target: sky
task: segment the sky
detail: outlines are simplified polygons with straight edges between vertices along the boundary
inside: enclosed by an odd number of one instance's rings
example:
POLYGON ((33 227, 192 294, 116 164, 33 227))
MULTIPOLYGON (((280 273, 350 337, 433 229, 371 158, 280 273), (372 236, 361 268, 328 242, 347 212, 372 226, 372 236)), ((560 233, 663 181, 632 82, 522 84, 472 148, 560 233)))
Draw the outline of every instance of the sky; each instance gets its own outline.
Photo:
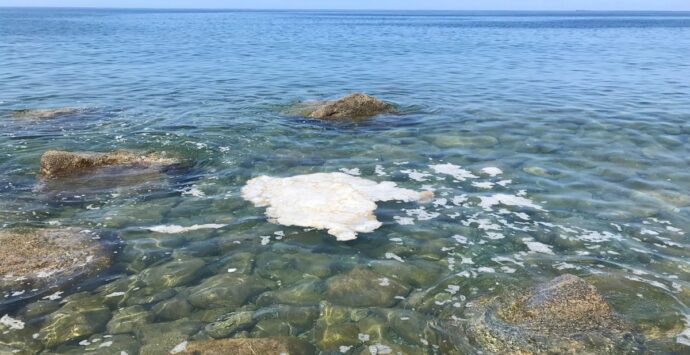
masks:
POLYGON ((133 8, 204 8, 227 9, 367 9, 414 10, 632 10, 690 11, 690 0, 282 0, 252 0, 248 1, 234 0, 0 0, 0 6, 53 6, 76 7, 110 7, 133 8))

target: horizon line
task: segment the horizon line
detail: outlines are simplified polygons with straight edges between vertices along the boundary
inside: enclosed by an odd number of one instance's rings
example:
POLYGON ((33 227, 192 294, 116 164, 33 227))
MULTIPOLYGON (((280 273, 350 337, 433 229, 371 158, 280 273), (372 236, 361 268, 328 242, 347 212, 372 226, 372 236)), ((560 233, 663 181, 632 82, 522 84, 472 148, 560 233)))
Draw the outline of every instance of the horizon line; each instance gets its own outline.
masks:
POLYGON ((653 9, 637 10, 604 9, 594 10, 583 9, 559 10, 553 10, 542 9, 538 10, 532 9, 438 9, 413 9, 409 8, 393 9, 358 9, 336 8, 229 8, 207 7, 131 7, 95 6, 34 6, 30 5, 22 6, 12 6, 0 5, 0 9, 4 8, 29 9, 92 9, 115 10, 196 10, 219 11, 382 11, 434 11, 439 12, 443 11, 470 12, 594 12, 662 12, 690 12, 690 9, 686 10, 657 10, 653 9))

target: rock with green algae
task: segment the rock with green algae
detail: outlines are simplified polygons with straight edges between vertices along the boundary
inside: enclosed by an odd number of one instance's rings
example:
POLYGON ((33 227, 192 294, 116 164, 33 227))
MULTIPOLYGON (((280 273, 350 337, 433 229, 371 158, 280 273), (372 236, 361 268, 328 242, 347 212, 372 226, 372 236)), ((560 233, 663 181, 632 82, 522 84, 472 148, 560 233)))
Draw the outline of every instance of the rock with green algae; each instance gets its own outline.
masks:
POLYGON ((186 299, 183 295, 179 294, 174 297, 161 301, 153 306, 151 310, 153 314, 157 319, 168 320, 174 320, 187 317, 189 316, 194 308, 186 299))
POLYGON ((160 154, 142 154, 126 151, 118 151, 110 153, 78 153, 63 151, 50 150, 45 152, 41 157, 39 175, 45 179, 51 179, 72 176, 94 171, 102 168, 115 166, 124 167, 147 168, 161 168, 172 165, 177 164, 178 160, 166 157, 160 154))
POLYGON ((28 297, 47 290, 48 288, 57 286, 96 274, 110 266, 112 249, 98 233, 77 228, 50 228, 50 229, 0 230, 0 281, 0 294, 9 294, 0 301, 0 306, 28 297))
POLYGON ((538 354, 543 353, 576 354, 632 354, 644 352, 643 341, 632 325, 614 312, 595 287, 578 277, 566 274, 539 285, 523 294, 489 298, 473 302, 472 307, 468 307, 467 314, 470 319, 465 328, 466 334, 475 345, 489 352, 500 353, 538 354))
POLYGON ((251 275, 247 275, 236 273, 227 273, 216 275, 204 280, 203 282, 189 290, 190 293, 187 299, 194 307, 205 308, 238 307, 244 304, 248 299, 257 295, 273 286, 273 282, 251 275))
POLYGON ((200 322, 184 318, 173 322, 155 323, 146 324, 138 327, 135 333, 141 345, 139 355, 154 355, 167 354, 178 345, 186 341, 202 327, 202 323, 200 322))
POLYGON ((306 276, 303 281, 297 283, 290 286, 262 293, 257 299, 256 303, 263 306, 274 304, 305 305, 314 305, 323 300, 323 296, 326 286, 325 281, 317 277, 311 276, 306 276))
POLYGON ((139 279, 153 289, 162 289, 184 285, 189 283, 198 277, 203 268, 206 264, 203 259, 197 258, 190 258, 186 259, 177 259, 145 270, 140 274, 139 279))
POLYGON ((372 307, 378 306, 385 307, 389 307, 398 302, 398 297, 404 297, 410 292, 410 287, 395 279, 389 278, 372 271, 368 268, 359 266, 346 273, 334 276, 326 281, 325 299, 335 304, 352 307, 363 307, 367 306, 372 307))
POLYGON ((69 345, 61 346, 52 351, 41 353, 43 355, 73 355, 77 354, 94 355, 110 355, 114 354, 121 355, 125 354, 132 355, 139 353, 139 345, 135 336, 128 334, 106 335, 96 334, 81 342, 81 345, 69 345))
POLYGON ((335 120, 347 118, 356 119, 362 119, 385 113, 394 113, 395 109, 392 105, 387 103, 372 96, 361 93, 353 93, 336 100, 328 101, 302 102, 294 106, 291 112, 301 116, 325 120, 335 120))
POLYGON ((275 354, 296 355, 310 355, 316 353, 316 349, 306 341, 302 339, 294 337, 267 337, 265 338, 235 338, 212 340, 206 340, 192 341, 183 346, 179 354, 196 355, 224 355, 228 354, 239 355, 275 354))
POLYGON ((79 293, 71 296, 66 299, 64 305, 57 311, 49 315, 38 333, 38 337, 47 348, 52 348, 63 343, 81 339, 104 330, 111 317, 110 309, 105 306, 103 298, 85 293, 79 293))
POLYGON ((143 306, 136 305, 134 306, 128 307, 121 309, 114 313, 112 318, 107 325, 107 330, 109 334, 131 333, 140 326, 153 322, 153 316, 150 311, 146 310, 143 306))

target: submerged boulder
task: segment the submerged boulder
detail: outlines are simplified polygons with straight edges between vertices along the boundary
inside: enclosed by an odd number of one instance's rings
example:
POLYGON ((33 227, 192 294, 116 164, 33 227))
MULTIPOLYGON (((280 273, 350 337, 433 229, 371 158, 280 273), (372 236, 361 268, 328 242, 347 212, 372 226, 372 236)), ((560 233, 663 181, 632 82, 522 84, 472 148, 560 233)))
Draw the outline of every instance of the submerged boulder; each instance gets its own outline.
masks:
POLYGON ((304 340, 294 337, 268 337, 264 338, 235 338, 212 340, 191 341, 184 346, 184 350, 175 353, 183 354, 198 355, 223 355, 227 354, 240 355, 273 354, 300 355, 308 355, 313 354, 317 351, 313 346, 304 340))
POLYGON ((125 167, 151 168, 162 167, 168 165, 176 164, 177 160, 157 154, 153 154, 143 155, 127 151, 118 151, 110 153, 78 153, 52 150, 44 153, 41 158, 39 175, 44 178, 49 179, 81 174, 101 168, 114 166, 125 167))
POLYGON ((82 112, 82 109, 70 107, 62 107, 60 108, 36 109, 23 109, 14 111, 11 113, 11 117, 16 118, 35 120, 50 119, 59 117, 64 116, 76 114, 82 112))
POLYGON ((394 279, 390 279, 374 272, 367 268, 363 267, 354 267, 350 272, 332 277, 326 283, 325 298, 335 304, 352 307, 371 307, 378 306, 389 307, 394 305, 399 300, 395 297, 404 297, 410 292, 410 287, 394 279))
POLYGON ((640 336, 634 332, 634 327, 620 316, 614 313, 606 301, 594 287, 577 276, 565 274, 515 297, 494 298, 475 302, 469 310, 470 318, 466 331, 470 339, 479 347, 491 352, 500 353, 537 354, 544 353, 575 354, 608 354, 637 353, 641 351, 642 344, 640 336))
POLYGON ((394 112, 394 107, 387 103, 374 97, 361 93, 354 93, 333 101, 327 101, 316 104, 310 107, 305 106, 303 111, 308 117, 327 120, 332 120, 336 119, 349 118, 357 119, 366 118, 380 114, 394 112))
POLYGON ((110 263, 110 249, 93 232, 85 231, 75 228, 61 228, 55 229, 31 230, 27 231, 13 230, 0 230, 0 291, 5 297, 0 301, 0 305, 41 293, 47 289, 67 281, 72 281, 80 277, 92 275, 106 268, 110 263))

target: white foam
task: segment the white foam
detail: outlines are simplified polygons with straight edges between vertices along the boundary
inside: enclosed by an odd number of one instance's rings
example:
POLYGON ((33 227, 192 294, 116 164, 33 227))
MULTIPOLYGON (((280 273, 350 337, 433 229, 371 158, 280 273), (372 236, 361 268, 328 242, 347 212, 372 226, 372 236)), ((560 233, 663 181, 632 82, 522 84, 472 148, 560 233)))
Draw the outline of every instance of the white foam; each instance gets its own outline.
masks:
POLYGON ((489 175, 492 177, 494 177, 498 175, 501 175, 503 172, 500 168, 496 167, 486 167, 480 170, 485 174, 489 175))
POLYGON ((159 233, 172 234, 182 233, 186 232, 199 230, 206 229, 218 229, 227 226, 226 224, 204 224, 200 225, 193 225, 188 227, 184 227, 179 225, 162 225, 150 227, 147 228, 148 230, 159 233))
POLYGON ((431 177, 431 174, 414 170, 406 169, 408 170, 401 170, 401 173, 407 174, 410 179, 421 182, 427 181, 428 178, 431 177))
POLYGON ((204 192, 201 190, 195 185, 193 186, 192 186, 188 189, 183 191, 182 194, 185 195, 189 195, 195 197, 204 197, 206 196, 204 192))
POLYGON ((420 200, 430 194, 397 187, 394 182, 386 181, 378 183, 370 180, 341 173, 317 173, 283 178, 261 176, 250 180, 242 189, 242 197, 259 207, 267 207, 266 214, 271 222, 289 226, 313 227, 326 230, 340 241, 356 239, 358 233, 371 232, 382 225, 373 213, 377 207, 375 201, 398 200, 408 202, 420 200))
POLYGON ((494 183, 489 181, 484 181, 482 182, 474 182, 473 181, 472 186, 483 189, 491 189, 494 187, 494 183))
POLYGON ((357 176, 361 175, 361 172, 359 168, 348 169, 346 168, 342 168, 338 170, 349 175, 357 176))
POLYGON ((525 244, 530 250, 531 251, 540 253, 549 254, 553 255, 555 253, 551 250, 551 246, 545 244, 540 242, 535 241, 530 238, 526 238, 522 240, 525 244))
POLYGON ((13 330, 20 330, 24 329, 25 325, 26 324, 22 321, 17 319, 15 319, 6 314, 1 318, 0 319, 0 324, 1 324, 8 327, 13 330))
POLYGON ((386 176, 388 175, 385 171, 382 165, 377 165, 376 164, 374 173, 378 176, 386 176))
POLYGON ((517 195, 499 194, 495 194, 490 196, 480 196, 481 201, 478 205, 486 210, 490 210, 492 206, 501 205, 533 208, 539 210, 543 210, 543 208, 533 202, 530 199, 517 195))
POLYGON ((442 164, 430 165, 430 168, 434 170, 436 173, 449 175, 456 179, 460 181, 465 181, 466 179, 479 178, 473 174, 469 171, 464 169, 459 166, 452 164, 448 163, 446 164, 442 164))

